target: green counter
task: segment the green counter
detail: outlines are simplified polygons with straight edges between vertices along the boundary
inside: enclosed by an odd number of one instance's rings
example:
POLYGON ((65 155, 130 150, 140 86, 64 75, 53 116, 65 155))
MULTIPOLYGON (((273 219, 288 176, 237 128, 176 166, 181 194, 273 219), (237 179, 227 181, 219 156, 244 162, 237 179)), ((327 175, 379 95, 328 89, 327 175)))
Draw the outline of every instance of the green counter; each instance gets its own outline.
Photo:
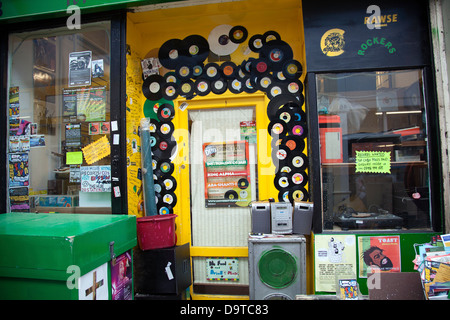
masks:
MULTIPOLYGON (((104 299, 117 298, 121 295, 115 293, 119 288, 118 281, 124 286, 118 279, 118 264, 123 262, 127 272, 127 287, 132 286, 132 248, 137 245, 136 226, 136 217, 124 215, 94 214, 46 214, 24 213, 7 213, 0 215, 0 299, 104 299)), ((133 289, 128 288, 128 298, 133 289)))

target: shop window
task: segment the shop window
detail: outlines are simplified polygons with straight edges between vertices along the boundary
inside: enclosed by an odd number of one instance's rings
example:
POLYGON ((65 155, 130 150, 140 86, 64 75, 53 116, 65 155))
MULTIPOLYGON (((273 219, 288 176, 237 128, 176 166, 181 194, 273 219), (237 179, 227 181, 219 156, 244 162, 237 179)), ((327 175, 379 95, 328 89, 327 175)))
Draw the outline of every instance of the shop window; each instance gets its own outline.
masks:
POLYGON ((316 74, 316 86, 320 149, 322 192, 323 230, 334 231, 362 229, 392 229, 397 230, 428 229, 431 225, 429 157, 427 126, 427 106, 425 102, 422 70, 401 70, 397 71, 384 71, 316 74))
POLYGON ((111 213, 111 169, 109 136, 110 132, 110 22, 85 23, 81 30, 70 30, 66 27, 27 32, 12 33, 9 37, 9 65, 8 80, 9 96, 7 112, 8 125, 7 152, 8 175, 9 211, 54 212, 78 212, 80 207, 95 207, 103 213, 111 213))

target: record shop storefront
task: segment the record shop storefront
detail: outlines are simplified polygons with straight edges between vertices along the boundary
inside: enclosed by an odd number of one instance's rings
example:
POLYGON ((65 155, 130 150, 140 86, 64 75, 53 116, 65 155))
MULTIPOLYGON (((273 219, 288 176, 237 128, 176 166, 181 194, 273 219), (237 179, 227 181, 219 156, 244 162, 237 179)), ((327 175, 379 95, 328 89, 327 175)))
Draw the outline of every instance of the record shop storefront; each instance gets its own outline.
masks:
MULTIPOLYGON (((91 213, 94 201, 101 201, 107 213, 134 215, 138 218, 151 215, 175 215, 176 246, 189 246, 192 285, 179 296, 194 299, 249 299, 261 284, 274 280, 273 269, 261 274, 250 259, 268 260, 271 256, 252 257, 249 248, 249 234, 253 231, 251 207, 255 203, 266 203, 270 198, 279 203, 305 202, 313 205, 312 226, 304 235, 301 252, 274 258, 292 260, 289 285, 272 285, 274 297, 295 299, 296 294, 336 294, 336 270, 357 280, 362 294, 368 294, 367 281, 370 267, 363 258, 365 251, 377 241, 383 251, 390 254, 390 272, 413 272, 414 244, 428 242, 432 236, 443 232, 442 172, 430 33, 427 2, 358 1, 338 5, 329 1, 267 0, 209 1, 114 1, 108 6, 89 0, 79 4, 82 29, 70 28, 66 7, 53 17, 37 8, 20 16, 10 13, 11 5, 3 4, 3 28, 9 28, 2 36, 2 58, 2 110, 10 113, 9 88, 17 87, 15 74, 21 72, 16 53, 22 42, 32 39, 50 40, 49 50, 55 51, 55 63, 39 70, 29 88, 42 87, 36 79, 62 65, 78 52, 90 52, 89 59, 103 62, 105 73, 83 84, 83 73, 68 73, 74 88, 106 87, 107 117, 98 116, 98 109, 80 120, 78 112, 69 108, 66 84, 57 80, 50 100, 44 96, 42 109, 51 105, 66 127, 65 145, 56 152, 63 156, 69 170, 77 171, 83 182, 83 167, 101 160, 110 166, 110 189, 81 189, 80 198, 91 213), (84 138, 67 137, 67 124, 71 129, 81 121, 89 139, 97 136, 95 124, 106 125, 108 142, 86 155, 84 138), (105 32, 104 43, 81 41, 81 47, 66 51, 58 44, 58 36, 80 34, 84 28, 105 32), (301 292, 288 293, 288 287, 303 283, 301 292), (109 147, 106 157, 96 157, 96 151, 109 147), (100 47, 108 53, 100 58, 95 56, 100 47), (44 30, 40 24, 42 17, 47 18, 44 30), (90 193, 101 194, 101 198, 91 197, 90 193)), ((48 140, 56 135, 48 124, 45 131, 36 130, 48 140)), ((31 180, 30 195, 36 196, 38 185, 31 180)), ((20 98, 34 93, 18 87, 20 98)), ((2 132, 9 132, 11 121, 1 124, 2 132)), ((2 204, 3 213, 11 210, 9 201, 2 204)), ((10 185, 1 189, 8 200, 10 185)), ((11 141, 3 139, 2 148, 8 149, 11 141)), ((80 191, 72 185, 72 196, 80 191)))

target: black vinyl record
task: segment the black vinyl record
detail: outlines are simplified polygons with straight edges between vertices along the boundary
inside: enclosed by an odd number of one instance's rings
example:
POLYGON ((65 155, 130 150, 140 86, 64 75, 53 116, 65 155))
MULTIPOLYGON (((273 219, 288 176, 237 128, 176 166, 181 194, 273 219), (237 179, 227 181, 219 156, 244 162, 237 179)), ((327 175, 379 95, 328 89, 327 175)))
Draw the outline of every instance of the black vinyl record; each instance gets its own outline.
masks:
POLYGON ((293 53, 292 49, 289 44, 283 41, 279 40, 273 40, 266 43, 260 51, 260 57, 265 58, 270 66, 272 72, 275 71, 284 71, 283 67, 285 62, 293 60, 293 53))
POLYGON ((203 37, 199 35, 190 35, 183 39, 184 45, 191 60, 197 64, 202 63, 206 60, 210 52, 208 40, 203 37))
POLYGON ((229 79, 235 78, 236 65, 234 62, 230 61, 223 62, 220 66, 221 71, 224 78, 229 79))
POLYGON ((170 121, 174 118, 175 114, 175 111, 174 106, 168 103, 164 103, 160 105, 157 112, 157 116, 159 120, 159 121, 164 122, 170 121))
POLYGON ((289 197, 289 202, 293 203, 297 201, 308 201, 309 197, 309 195, 305 188, 300 186, 301 187, 296 186, 289 190, 288 199, 289 197))
POLYGON ((240 43, 238 44, 245 42, 248 36, 248 32, 246 28, 242 26, 238 25, 240 26, 235 26, 232 28, 231 29, 229 33, 229 38, 232 42, 236 43, 240 43))
POLYGON ((169 192, 173 192, 175 191, 177 186, 177 182, 175 178, 173 176, 170 176, 163 178, 161 182, 162 188, 164 191, 169 192))
POLYGON ((240 80, 242 80, 248 76, 249 76, 249 73, 245 73, 243 70, 243 66, 241 65, 237 66, 236 65, 235 76, 236 78, 240 80))
POLYGON ((307 156, 303 153, 292 152, 288 155, 287 160, 287 162, 290 167, 294 170, 296 171, 303 170, 307 168, 309 163, 307 156))
POLYGON ((285 146, 289 148, 290 150, 294 152, 299 153, 303 152, 305 145, 304 139, 300 137, 291 135, 288 135, 281 139, 281 143, 280 144, 285 146))
POLYGON ((162 195, 160 193, 156 193, 155 191, 155 203, 156 201, 157 208, 161 206, 162 204, 162 195))
POLYGON ((276 119, 282 120, 287 124, 294 122, 294 113, 295 111, 291 108, 288 107, 288 104, 287 104, 280 108, 279 108, 275 115, 276 119))
POLYGON ((251 77, 248 76, 243 79, 242 80, 243 86, 244 91, 248 93, 253 93, 257 91, 258 90, 254 84, 252 82, 254 81, 251 81, 251 77))
POLYGON ((304 138, 306 137, 308 132, 306 123, 296 123, 289 127, 289 134, 292 135, 298 136, 304 138))
POLYGON ((155 154, 157 154, 160 158, 165 159, 167 159, 171 157, 173 151, 175 146, 176 146, 176 141, 172 139, 172 136, 171 139, 161 139, 157 142, 156 147, 155 154))
POLYGON ((179 95, 180 95, 186 98, 191 98, 195 92, 195 86, 192 80, 188 80, 180 83, 179 88, 179 95))
POLYGON ((269 135, 273 138, 277 138, 285 136, 287 133, 287 126, 285 122, 281 120, 274 119, 274 120, 269 123, 268 127, 268 131, 269 135))
POLYGON ((171 101, 177 98, 178 96, 178 85, 175 83, 169 82, 167 82, 163 84, 162 91, 163 98, 167 100, 171 101))
POLYGON ((152 135, 156 134, 159 130, 160 124, 158 120, 151 118, 149 124, 149 130, 152 135))
POLYGON ((260 58, 252 61, 251 66, 251 75, 254 76, 260 77, 268 74, 270 71, 270 70, 267 59, 260 58))
POLYGON ((225 192, 224 197, 225 199, 232 200, 238 200, 238 193, 236 191, 232 190, 229 190, 225 192))
POLYGON ((263 47, 265 43, 264 38, 264 36, 260 34, 256 34, 249 38, 249 40, 248 45, 251 51, 255 52, 256 53, 260 52, 260 51, 263 47))
POLYGON ((271 30, 269 31, 268 31, 263 34, 263 38, 266 44, 267 42, 274 40, 281 40, 281 37, 278 32, 271 30))
POLYGON ((188 62, 186 48, 182 39, 170 39, 163 44, 160 48, 158 53, 158 57, 161 64, 164 68, 171 70, 175 70, 180 64, 188 62))
POLYGON ((290 103, 294 105, 297 105, 298 108, 301 108, 301 104, 300 106, 299 101, 296 96, 291 94, 282 94, 277 96, 270 100, 267 107, 267 114, 269 118, 271 121, 276 119, 276 114, 279 108, 280 108, 285 105, 285 104, 290 103))
POLYGON ((292 152, 291 151, 289 148, 283 145, 280 145, 276 148, 272 149, 272 160, 276 167, 278 167, 277 164, 279 164, 281 162, 286 162, 289 158, 292 152))
POLYGON ((293 79, 299 79, 303 72, 302 64, 299 61, 291 59, 292 60, 285 61, 282 68, 283 74, 284 74, 286 78, 293 79))
POLYGON ((287 91, 286 86, 279 82, 272 82, 266 91, 267 97, 270 99, 272 99, 280 95, 286 94, 287 91))
POLYGON ((203 73, 203 68, 204 68, 203 64, 197 64, 192 67, 192 74, 193 78, 197 78, 201 76, 203 73))
POLYGON ((302 94, 303 88, 303 84, 300 80, 296 79, 294 80, 290 80, 286 82, 286 84, 287 92, 291 94, 297 95, 302 94))
POLYGON ((176 203, 177 203, 177 199, 176 195, 172 192, 162 192, 161 195, 162 205, 170 205, 171 207, 175 207, 176 203))
POLYGON ((308 178, 305 172, 303 171, 292 171, 290 172, 289 173, 289 177, 293 186, 303 186, 307 184, 308 178))
POLYGON ((228 88, 231 92, 236 94, 239 93, 243 92, 244 88, 243 89, 244 85, 240 80, 236 79, 232 79, 228 80, 228 88))
POLYGON ((289 190, 281 190, 280 192, 279 190, 278 197, 278 201, 283 202, 288 202, 286 203, 290 202, 289 197, 289 190))
POLYGON ((168 176, 172 174, 174 170, 174 166, 172 162, 169 160, 168 160, 162 159, 164 160, 159 160, 157 163, 157 171, 158 169, 161 173, 161 176, 168 176))
POLYGON ((241 69, 242 73, 247 74, 245 75, 250 75, 252 70, 252 63, 257 59, 253 58, 249 58, 248 60, 244 60, 241 64, 241 69))
POLYGON ((211 91, 211 85, 210 80, 205 77, 200 77, 202 78, 198 78, 195 83, 195 92, 200 96, 204 96, 210 93, 211 91))
POLYGON ((228 82, 224 79, 222 78, 220 78, 211 82, 211 89, 213 93, 218 94, 222 94, 226 91, 228 86, 228 82))
POLYGON ((177 77, 176 78, 176 73, 173 71, 169 71, 171 72, 167 72, 163 77, 164 77, 164 82, 167 83, 179 83, 179 81, 177 77))
POLYGON ((290 178, 289 173, 284 172, 280 172, 276 174, 274 180, 274 185, 277 190, 285 190, 291 186, 292 184, 290 178))
POLYGON ((293 119, 294 123, 303 123, 307 122, 307 117, 305 112, 301 109, 296 109, 293 113, 293 119))
POLYGON ((175 72, 177 78, 181 81, 187 80, 194 76, 193 75, 192 66, 188 65, 187 65, 183 63, 183 64, 178 65, 175 72))
POLYGON ((255 77, 255 85, 258 89, 259 90, 266 93, 272 83, 273 81, 273 79, 271 75, 269 74, 267 74, 260 77, 255 77))
POLYGON ((220 68, 218 64, 213 62, 206 64, 204 70, 204 75, 210 80, 216 80, 220 78, 222 76, 220 68))
POLYGON ((161 122, 158 133, 161 138, 166 139, 172 135, 174 130, 174 126, 172 122, 161 122))
POLYGON ((163 203, 158 209, 158 214, 161 215, 173 214, 173 207, 171 205, 165 204, 163 203))
POLYGON ((146 78, 143 83, 142 88, 143 93, 145 97, 149 100, 154 101, 160 100, 163 96, 162 92, 162 88, 164 83, 164 79, 161 75, 153 74, 146 78))

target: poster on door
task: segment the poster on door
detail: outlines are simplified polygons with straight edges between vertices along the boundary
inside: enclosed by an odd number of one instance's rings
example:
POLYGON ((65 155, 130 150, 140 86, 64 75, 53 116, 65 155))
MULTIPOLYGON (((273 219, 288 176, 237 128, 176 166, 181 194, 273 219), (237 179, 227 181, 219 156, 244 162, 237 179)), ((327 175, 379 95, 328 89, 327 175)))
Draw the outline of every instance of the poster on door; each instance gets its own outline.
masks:
POLYGON ((251 200, 251 194, 248 141, 231 141, 233 142, 203 143, 204 176, 205 184, 205 207, 236 207, 247 206, 251 200))
POLYGON ((391 236, 367 236, 358 238, 359 242, 358 246, 359 248, 359 255, 360 259, 359 264, 359 277, 362 278, 366 277, 372 273, 377 272, 401 272, 400 239, 399 235, 393 235, 391 236))

